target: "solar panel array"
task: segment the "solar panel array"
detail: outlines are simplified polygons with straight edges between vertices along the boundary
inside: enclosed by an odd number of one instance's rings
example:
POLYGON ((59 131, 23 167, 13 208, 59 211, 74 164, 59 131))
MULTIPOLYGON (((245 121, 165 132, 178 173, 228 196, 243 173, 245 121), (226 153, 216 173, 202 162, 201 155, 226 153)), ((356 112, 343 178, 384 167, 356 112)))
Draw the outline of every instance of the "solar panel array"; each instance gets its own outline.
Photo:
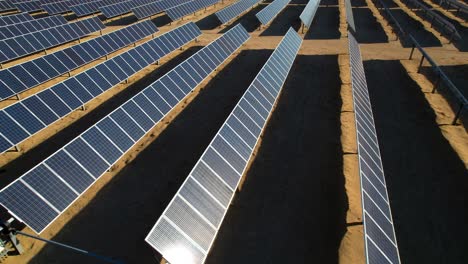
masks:
POLYGON ((0 71, 0 100, 4 100, 17 94, 75 69, 135 42, 158 31, 157 27, 150 21, 143 21, 79 44, 47 55, 0 71))
POLYGON ((0 41, 0 63, 4 62, 47 49, 82 37, 94 32, 102 30, 105 27, 97 17, 87 19, 39 31, 0 41))
POLYGON ((211 247, 246 167, 280 92, 302 42, 300 36, 291 28, 256 77, 205 151, 177 193, 145 239, 150 245, 161 253, 166 260, 173 264, 188 264, 203 263, 211 247))
POLYGON ((62 13, 69 11, 70 11, 70 6, 83 4, 83 0, 69 0, 65 1, 61 1, 52 3, 47 3, 40 6, 50 15, 62 13))
POLYGON ((260 22, 264 25, 266 25, 272 21, 285 7, 289 4, 290 0, 274 0, 273 2, 256 14, 256 16, 260 22))
POLYGON ((11 15, 5 16, 0 16, 0 26, 4 26, 29 21, 35 19, 28 13, 20 13, 18 14, 11 15))
POLYGON ((376 131, 365 75, 358 43, 352 34, 348 31, 352 88, 357 135, 359 166, 364 224, 366 255, 367 263, 374 264, 390 263, 395 264, 400 262, 397 244, 389 201, 376 131))
POLYGON ((0 2, 0 11, 7 11, 16 9, 16 7, 8 1, 3 0, 1 1, 0 2))
POLYGON ((160 0, 162 1, 157 1, 149 4, 137 7, 132 9, 132 11, 138 19, 142 19, 156 14, 164 11, 165 10, 184 3, 188 2, 190 0, 160 0))
POLYGON ((42 10, 41 3, 41 2, 37 0, 33 0, 35 1, 21 2, 15 3, 13 4, 16 8, 22 12, 33 12, 42 10))
MULTIPOLYGON (((216 41, 198 52, 133 97, 48 158, 19 178, 0 192, 0 203, 39 234, 70 205, 125 153, 133 146, 173 108, 180 102, 218 66, 243 43, 239 38, 240 31, 238 27, 232 30, 216 41)), ((192 22, 190 27, 199 31, 192 22)))
POLYGON ((193 0, 195 1, 190 1, 180 5, 170 8, 166 10, 166 13, 172 21, 175 21, 188 15, 196 12, 197 11, 207 7, 215 4, 219 2, 221 0, 193 0))
POLYGON ((153 0, 131 0, 129 1, 119 2, 112 5, 104 6, 100 8, 101 12, 103 13, 106 18, 110 18, 114 17, 131 12, 132 8, 148 4, 153 2, 153 0))
POLYGON ((228 23, 228 22, 237 17, 263 0, 241 0, 215 13, 216 17, 220 20, 222 24, 228 23))
POLYGON ((7 25, 0 28, 0 40, 14 37, 50 28, 62 25, 67 24, 67 20, 61 16, 50 16, 52 17, 47 17, 23 22, 11 25, 7 25))
POLYGON ((198 37, 202 33, 194 23, 188 23, 110 59, 101 63, 62 82, 0 110, 0 153, 4 152, 68 114, 119 83, 126 80, 130 77, 144 68, 156 62, 166 55, 198 37))
POLYGON ((316 12, 319 6, 320 0, 310 0, 306 6, 303 11, 300 15, 300 19, 304 25, 309 29, 312 22, 316 12))
POLYGON ((355 26, 353 14, 352 10, 352 6, 350 0, 345 0, 346 16, 347 23, 349 28, 354 32, 356 32, 356 28, 355 26))
POLYGON ((100 0, 102 1, 98 1, 86 3, 78 5, 70 6, 70 10, 75 13, 78 17, 89 15, 100 11, 99 9, 100 7, 109 5, 114 4, 120 2, 120 0, 100 0))

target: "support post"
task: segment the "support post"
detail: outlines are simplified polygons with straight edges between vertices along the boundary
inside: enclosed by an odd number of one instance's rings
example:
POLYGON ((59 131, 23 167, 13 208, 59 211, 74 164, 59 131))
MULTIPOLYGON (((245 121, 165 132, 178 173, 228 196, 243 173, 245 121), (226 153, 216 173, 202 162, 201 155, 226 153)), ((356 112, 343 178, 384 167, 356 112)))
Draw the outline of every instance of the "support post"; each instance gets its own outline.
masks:
POLYGON ((16 152, 20 152, 21 149, 19 149, 21 148, 17 145, 14 146, 16 152))
POLYGON ((419 64, 417 73, 420 73, 420 70, 422 66, 424 59, 425 58, 423 54, 422 56, 419 64))
POLYGON ((415 44, 413 44, 412 47, 409 58, 409 60, 412 60, 412 58, 415 48, 415 44))
POLYGON ((438 76, 435 83, 434 82, 434 86, 433 89, 431 93, 435 93, 438 87, 440 81, 441 75, 440 77, 440 73, 438 73, 438 76))
POLYGON ((84 111, 86 110, 86 106, 83 104, 81 108, 83 112, 84 111))
POLYGON ((21 98, 19 94, 14 95, 16 96, 16 98, 18 101, 22 99, 21 98))
POLYGON ((456 123, 464 107, 464 105, 465 104, 461 103, 459 109, 456 114, 453 121, 452 120, 452 125, 456 125, 456 123))

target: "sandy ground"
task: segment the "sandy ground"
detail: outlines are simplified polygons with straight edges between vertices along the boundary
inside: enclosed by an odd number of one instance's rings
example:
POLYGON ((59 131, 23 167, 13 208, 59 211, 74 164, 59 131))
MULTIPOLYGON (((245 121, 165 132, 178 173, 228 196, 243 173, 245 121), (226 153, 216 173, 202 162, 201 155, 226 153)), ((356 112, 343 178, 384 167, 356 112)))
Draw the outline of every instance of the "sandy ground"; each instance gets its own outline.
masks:
MULTIPOLYGON (((344 4, 343 0, 322 1, 311 28, 304 36, 304 42, 244 178, 243 183, 230 208, 206 263, 364 263, 363 231, 353 109, 349 71, 344 4)), ((89 103, 86 111, 77 111, 23 143, 21 152, 8 152, 0 157, 0 186, 4 186, 21 175, 121 104, 232 26, 240 23, 252 34, 252 39, 175 109, 55 222, 41 236, 133 263, 155 263, 160 256, 143 241, 145 237, 227 116, 290 26, 301 32, 298 17, 307 1, 293 0, 270 25, 261 28, 254 15, 267 4, 260 4, 227 26, 220 27, 213 12, 233 1, 228 1, 170 25, 168 17, 164 15, 151 19, 163 33, 187 21, 195 21, 204 33, 199 42, 189 44, 184 50, 175 52, 162 60, 159 66, 152 65, 130 79, 130 83, 116 86, 89 103)), ((466 249, 468 230, 464 225, 468 219, 464 206, 467 202, 468 135, 462 125, 450 125, 457 105, 443 86, 437 93, 431 93, 433 77, 425 62, 421 73, 416 72, 420 55, 408 60, 410 45, 397 39, 376 0, 352 0, 352 6, 362 52, 377 129, 402 263, 467 263, 466 249)), ((461 49, 463 45, 451 43, 401 1, 385 0, 401 23, 412 32, 455 83, 466 95, 468 54, 461 49)), ((4 263, 103 263, 78 254, 28 239, 21 239, 27 254, 9 257, 4 263)), ((107 22, 112 30, 137 21, 132 15, 107 22)), ((466 30, 467 24, 454 14, 431 4, 440 12, 456 22, 460 30, 466 30)), ((61 77, 24 93, 23 97, 41 90, 65 78, 61 77)), ((75 74, 98 63, 94 62, 77 70, 75 74)), ((20 61, 40 56, 36 54, 20 61)), ((0 107, 13 103, 6 101, 0 107)))

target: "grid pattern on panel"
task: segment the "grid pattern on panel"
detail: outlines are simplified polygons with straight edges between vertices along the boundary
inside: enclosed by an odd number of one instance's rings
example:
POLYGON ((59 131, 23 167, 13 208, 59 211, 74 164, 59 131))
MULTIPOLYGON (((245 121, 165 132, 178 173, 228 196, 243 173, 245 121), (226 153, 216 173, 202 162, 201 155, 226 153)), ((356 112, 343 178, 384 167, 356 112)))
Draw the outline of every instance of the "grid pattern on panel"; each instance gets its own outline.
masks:
POLYGON ((1 1, 0 2, 0 11, 7 11, 16 9, 16 7, 8 1, 3 0, 1 1))
POLYGON ((143 21, 79 44, 47 55, 39 58, 22 63, 0 71, 0 100, 6 99, 19 93, 64 74, 122 48, 158 31, 157 27, 150 21, 143 21), (28 76, 27 80, 24 76, 28 76))
POLYGON ((50 15, 62 13, 69 11, 69 2, 71 1, 61 1, 59 2, 49 3, 43 4, 41 5, 42 9, 43 9, 50 15))
POLYGON ((78 17, 84 16, 95 13, 100 11, 99 9, 100 7, 109 5, 114 4, 120 2, 120 0, 101 0, 99 1, 95 1, 78 5, 74 5, 70 6, 70 10, 75 13, 78 17))
POLYGON ((47 29, 0 41, 0 63, 18 58, 56 46, 60 45, 87 35, 93 32, 99 31, 106 27, 97 17, 87 19, 47 29))
MULTIPOLYGON (((133 146, 179 102, 180 102, 220 64, 226 60, 248 37, 247 33, 239 27, 230 31, 214 42, 196 53, 130 99, 69 143, 4 189, 0 193, 0 203, 12 213, 35 231, 39 233, 43 230, 53 221, 108 169, 133 146)), ((172 35, 176 38, 185 38, 181 35, 172 35)), ((192 22, 189 27, 197 27, 192 22)))
POLYGON ((165 10, 179 5, 190 1, 188 0, 160 0, 162 1, 157 1, 149 4, 137 7, 132 9, 132 11, 138 19, 143 19, 164 11, 165 10))
POLYGON ((135 6, 135 4, 133 0, 129 0, 131 1, 127 1, 116 3, 111 5, 103 6, 99 8, 100 10, 106 18, 110 18, 127 13, 135 6))
POLYGON ((41 10, 41 5, 40 1, 36 0, 35 1, 21 2, 16 3, 12 4, 17 7, 16 8, 22 12, 33 12, 41 10))
POLYGON ((350 0, 345 0, 346 16, 347 23, 349 28, 354 32, 356 32, 356 28, 355 26, 353 14, 352 10, 352 6, 350 0))
POLYGON ((28 13, 18 13, 20 14, 16 14, 5 16, 0 16, 0 26, 12 25, 13 24, 21 23, 35 19, 28 13))
POLYGON ((199 36, 201 32, 194 23, 188 23, 177 28, 101 63, 64 81, 0 110, 0 134, 5 140, 0 139, 0 153, 2 153, 53 123, 121 82, 127 79, 144 68, 156 62, 171 52, 181 47, 199 36))
POLYGON ((222 24, 228 23, 228 22, 237 17, 249 9, 263 0, 241 0, 215 13, 216 17, 220 20, 222 24))
POLYGON ((351 74, 354 107, 356 126, 360 177, 361 181, 361 189, 364 224, 366 253, 367 263, 371 264, 378 263, 389 263, 393 264, 400 263, 399 255, 390 206, 386 185, 377 136, 365 75, 358 43, 352 34, 348 31, 351 74))
POLYGON ((264 25, 266 25, 272 21, 285 7, 289 4, 290 0, 275 0, 266 7, 257 13, 256 16, 260 22, 264 25))
POLYGON ((62 25, 67 24, 67 20, 62 16, 53 16, 27 21, 11 25, 8 25, 0 27, 0 40, 11 38, 34 32, 62 25))
POLYGON ((215 4, 219 2, 221 0, 193 0, 173 7, 166 10, 166 13, 172 21, 175 21, 185 16, 207 7, 215 4))
POLYGON ((306 6, 303 11, 300 15, 300 19, 304 25, 308 28, 310 28, 310 24, 311 25, 316 12, 319 6, 320 0, 310 0, 306 6))
POLYGON ((249 160, 276 101, 302 42, 300 36, 291 28, 258 74, 198 161, 177 193, 147 236, 145 240, 171 263, 179 264, 178 257, 181 253, 188 259, 185 263, 203 263, 209 251, 249 160))

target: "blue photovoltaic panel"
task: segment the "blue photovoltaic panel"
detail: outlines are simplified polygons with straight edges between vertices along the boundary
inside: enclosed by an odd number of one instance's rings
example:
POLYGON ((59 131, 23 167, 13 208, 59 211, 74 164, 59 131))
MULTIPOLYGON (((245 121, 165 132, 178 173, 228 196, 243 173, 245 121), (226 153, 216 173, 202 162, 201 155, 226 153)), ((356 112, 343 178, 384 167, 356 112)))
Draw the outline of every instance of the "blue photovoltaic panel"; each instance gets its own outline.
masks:
POLYGON ((23 2, 14 3, 13 5, 17 7, 16 8, 22 12, 33 12, 41 10, 41 2, 37 0, 33 1, 23 2))
POLYGON ((0 1, 0 11, 7 11, 16 9, 16 7, 8 1, 4 0, 0 1))
POLYGON ((3 53, 0 53, 0 63, 15 59, 59 45, 63 44, 87 35, 93 32, 99 31, 105 28, 101 21, 96 17, 87 19, 51 28, 0 41, 0 49, 3 53))
POLYGON ((75 13, 78 17, 89 15, 100 11, 99 8, 103 6, 111 5, 122 1, 118 0, 101 0, 99 1, 95 1, 87 3, 83 3, 78 5, 72 5, 69 7, 71 11, 75 13))
POLYGON ((361 178, 361 189, 363 212, 365 240, 366 254, 367 263, 372 264, 399 264, 400 260, 389 201, 379 147, 366 80, 358 42, 357 42, 352 34, 348 31, 351 74, 354 107, 357 137, 360 180, 361 178))
POLYGON ((257 13, 256 16, 263 25, 266 25, 272 21, 285 7, 289 4, 290 0, 275 0, 266 7, 257 13))
POLYGON ((291 28, 271 56, 247 90, 205 151, 175 196, 147 236, 145 240, 154 248, 169 262, 173 264, 195 264, 204 262, 223 220, 241 178, 247 166, 256 144, 272 110, 302 42, 300 36, 291 28), (184 256, 183 262, 180 261, 180 255, 184 256))
POLYGON ((8 98, 26 90, 64 74, 126 46, 157 32, 158 30, 154 23, 150 21, 143 21, 82 43, 47 55, 0 71, 0 80, 3 80, 0 84, 0 101, 8 98), (30 77, 28 82, 25 81, 23 71, 26 71, 30 77))
POLYGON ((311 25, 316 12, 319 6, 320 0, 310 0, 306 6, 303 11, 300 15, 300 19, 304 25, 308 28, 310 28, 310 24, 311 25))
POLYGON ((216 17, 220 20, 222 24, 228 23, 230 21, 239 16, 250 8, 264 0, 241 0, 215 13, 216 17))
POLYGON ((4 143, 0 151, 1 154, 10 148, 26 139, 31 135, 41 131, 36 127, 27 127, 34 120, 36 115, 46 126, 56 121, 119 83, 127 79, 144 68, 157 61, 171 52, 181 47, 201 35, 201 32, 194 23, 188 23, 116 56, 49 88, 9 106, 4 109, 0 110, 0 124, 0 134, 4 136, 12 145, 8 146, 4 143), (14 115, 10 116, 1 114, 8 111, 17 104, 23 104, 31 114, 28 118, 14 115), (49 108, 52 113, 44 117, 44 108, 49 108), (42 121, 47 118, 47 122, 42 121))
MULTIPOLYGON (((0 203, 37 233, 41 232, 52 222, 125 153, 133 146, 170 111, 175 104, 179 103, 232 54, 249 38, 248 33, 239 25, 196 53, 140 92, 55 153, 12 183, 0 191, 0 203), (181 94, 172 107, 168 107, 166 100, 170 94, 181 94), (203 69, 199 68, 198 64, 203 64, 206 58, 211 58, 214 64, 203 69), (190 74, 196 74, 201 77, 198 81, 194 81, 190 74), (191 86, 181 85, 191 83, 191 86), (180 78, 178 82, 174 78, 180 78)), ((189 23, 190 27, 196 28, 195 24, 189 23)))
POLYGON ((1 26, 0 29, 0 40, 4 39, 11 38, 29 33, 35 32, 46 29, 62 25, 67 24, 67 20, 62 16, 53 16, 27 21, 11 25, 1 26))
POLYGON ((189 2, 189 0, 161 0, 146 5, 140 6, 137 7, 132 9, 132 11, 138 19, 143 19, 147 17, 151 16, 164 11, 165 10, 184 3, 189 2))
POLYGON ((152 0, 128 0, 130 1, 118 2, 114 4, 100 7, 101 12, 103 13, 106 18, 111 18, 116 16, 125 14, 131 12, 132 9, 136 7, 149 4, 155 2, 152 0))
POLYGON ((16 14, 5 16, 0 16, 0 26, 4 26, 14 24, 21 23, 35 19, 28 13, 18 13, 20 14, 16 14))
POLYGON ((166 10, 165 9, 166 13, 172 21, 175 21, 185 16, 193 13, 199 10, 215 4, 219 2, 219 0, 195 0, 193 1, 187 2, 174 7, 170 8, 166 10))

